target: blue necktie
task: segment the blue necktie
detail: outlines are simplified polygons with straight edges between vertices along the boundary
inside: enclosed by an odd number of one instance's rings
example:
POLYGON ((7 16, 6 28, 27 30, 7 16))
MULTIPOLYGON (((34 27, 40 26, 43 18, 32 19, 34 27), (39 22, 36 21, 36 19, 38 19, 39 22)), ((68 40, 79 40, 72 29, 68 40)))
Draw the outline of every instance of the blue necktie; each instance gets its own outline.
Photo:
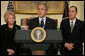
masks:
POLYGON ((42 18, 40 27, 42 27, 43 29, 44 23, 42 18))

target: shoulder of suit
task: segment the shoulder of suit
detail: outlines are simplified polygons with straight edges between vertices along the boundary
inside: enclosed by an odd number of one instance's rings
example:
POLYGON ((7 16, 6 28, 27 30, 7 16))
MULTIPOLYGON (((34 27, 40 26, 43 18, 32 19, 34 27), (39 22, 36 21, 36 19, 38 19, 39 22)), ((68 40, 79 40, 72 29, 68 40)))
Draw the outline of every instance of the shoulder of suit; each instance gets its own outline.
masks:
POLYGON ((81 26, 80 27, 84 29, 84 21, 77 19, 77 24, 81 26))
POLYGON ((67 19, 62 19, 62 22, 66 22, 69 21, 69 18, 65 18, 67 19))
POLYGON ((84 24, 84 21, 83 21, 79 19, 77 19, 77 23, 78 22, 82 24, 84 24))
POLYGON ((84 25, 84 21, 83 21, 79 19, 75 20, 78 22, 76 23, 83 26, 84 25))
POLYGON ((15 25, 17 29, 21 29, 22 28, 18 25, 15 25))
POLYGON ((7 27, 7 24, 3 24, 3 25, 0 26, 2 27, 7 27))
POLYGON ((18 25, 16 25, 16 27, 21 27, 18 25))
POLYGON ((1 31, 7 30, 8 29, 8 25, 7 24, 3 24, 2 26, 1 24, 1 31))
POLYGON ((34 20, 38 19, 38 17, 37 17, 33 18, 31 19, 34 20))
POLYGON ((48 17, 46 17, 47 20, 52 22, 53 21, 54 23, 54 20, 48 17))
POLYGON ((47 18, 45 19, 54 20, 48 17, 46 17, 47 18))
POLYGON ((39 19, 37 18, 39 17, 34 17, 36 18, 32 18, 31 21, 31 22, 39 19))

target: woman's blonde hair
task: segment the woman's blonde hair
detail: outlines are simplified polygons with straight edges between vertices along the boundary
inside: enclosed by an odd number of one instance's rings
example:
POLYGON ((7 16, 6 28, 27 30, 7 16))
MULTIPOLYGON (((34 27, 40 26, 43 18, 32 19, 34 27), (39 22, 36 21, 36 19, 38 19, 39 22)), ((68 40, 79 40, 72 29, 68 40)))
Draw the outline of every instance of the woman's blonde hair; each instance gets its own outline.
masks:
POLYGON ((6 11, 4 15, 4 19, 6 23, 7 21, 7 20, 9 17, 9 15, 13 15, 15 20, 15 16, 14 12, 10 11, 6 11))

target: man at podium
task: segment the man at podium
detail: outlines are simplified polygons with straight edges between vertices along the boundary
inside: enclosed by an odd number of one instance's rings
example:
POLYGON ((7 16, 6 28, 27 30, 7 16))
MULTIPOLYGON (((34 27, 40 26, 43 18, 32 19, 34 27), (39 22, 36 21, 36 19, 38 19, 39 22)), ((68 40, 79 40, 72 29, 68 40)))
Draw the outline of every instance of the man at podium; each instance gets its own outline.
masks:
MULTIPOLYGON (((29 29, 31 29, 31 30, 36 27, 41 27, 45 29, 45 30, 52 29, 50 30, 54 29, 58 29, 57 28, 55 21, 47 17, 46 16, 48 9, 46 4, 42 3, 40 3, 37 8, 38 12, 38 17, 35 18, 30 21, 29 25, 29 29)), ((46 55, 57 55, 57 49, 54 48, 52 43, 51 45, 46 52, 46 55)))

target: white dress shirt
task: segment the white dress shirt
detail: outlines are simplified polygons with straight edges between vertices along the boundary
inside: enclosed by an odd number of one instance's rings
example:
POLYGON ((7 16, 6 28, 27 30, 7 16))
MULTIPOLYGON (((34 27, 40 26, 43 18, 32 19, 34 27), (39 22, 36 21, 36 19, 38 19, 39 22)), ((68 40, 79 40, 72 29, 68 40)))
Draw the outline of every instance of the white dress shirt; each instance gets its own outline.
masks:
POLYGON ((39 16, 39 24, 41 24, 41 20, 43 19, 44 25, 45 26, 46 21, 46 17, 40 18, 39 16))
MULTIPOLYGON (((74 26, 76 21, 76 17, 73 21, 73 28, 74 26)), ((71 25, 72 20, 70 20, 69 18, 70 22, 70 27, 71 25)))

